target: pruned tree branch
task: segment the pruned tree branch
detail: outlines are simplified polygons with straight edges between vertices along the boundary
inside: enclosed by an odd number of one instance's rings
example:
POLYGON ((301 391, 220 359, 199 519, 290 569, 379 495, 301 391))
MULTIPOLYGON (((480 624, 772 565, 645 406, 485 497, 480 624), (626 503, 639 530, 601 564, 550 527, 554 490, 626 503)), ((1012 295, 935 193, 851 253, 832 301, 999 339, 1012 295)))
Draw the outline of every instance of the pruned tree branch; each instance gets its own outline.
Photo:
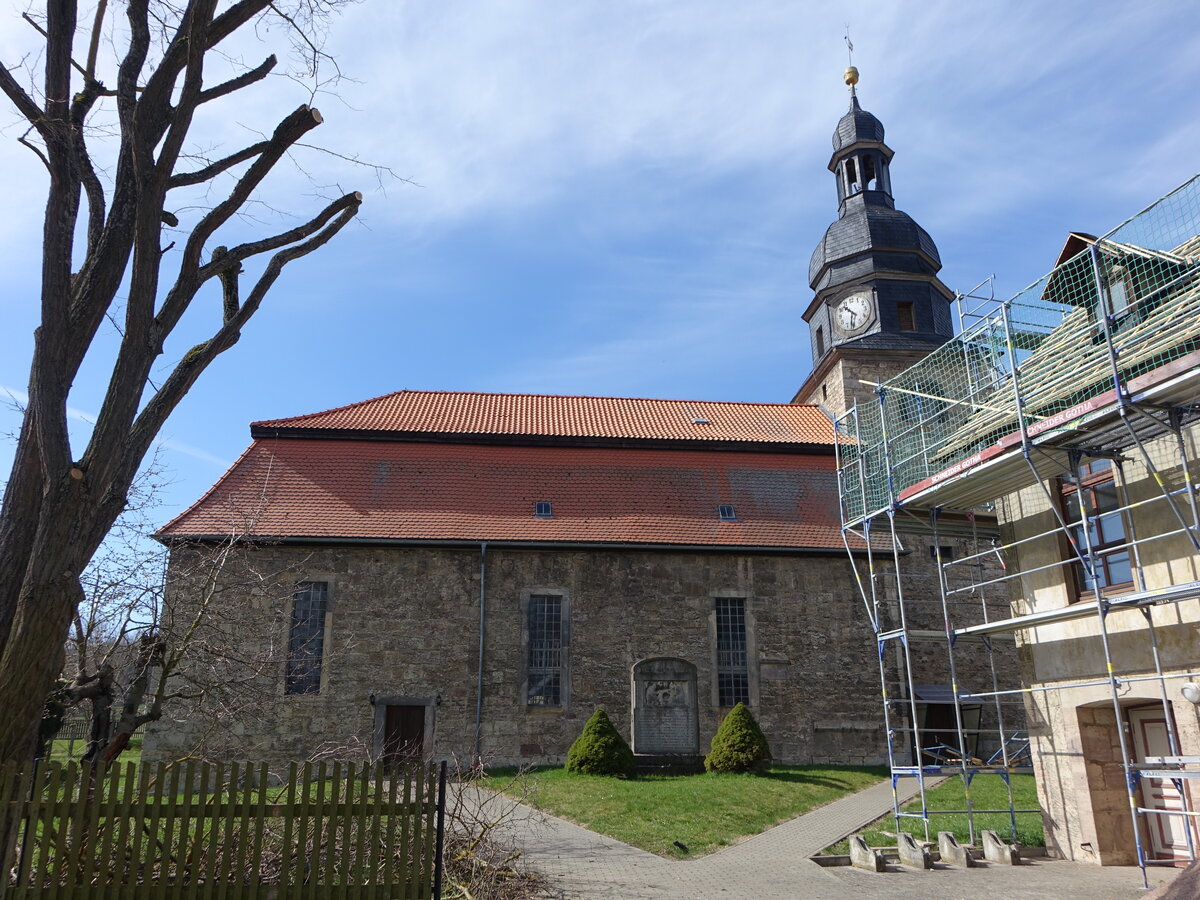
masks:
MULTIPOLYGON (((288 263, 304 256, 324 245, 356 215, 362 201, 362 195, 356 192, 337 199, 311 221, 290 233, 303 232, 307 234, 324 223, 323 228, 307 240, 284 249, 274 255, 245 299, 231 316, 227 306, 224 324, 209 340, 192 348, 177 365, 134 422, 130 435, 136 447, 146 442, 147 447, 182 398, 213 359, 236 343, 244 326, 257 311, 270 288, 288 263)), ((237 249, 222 255, 222 260, 240 261, 237 249)), ((268 244, 285 236, 260 243, 268 244)))
POLYGON ((238 164, 253 158, 264 152, 270 146, 270 141, 261 141, 240 150, 193 172, 176 174, 169 181, 169 188, 176 188, 200 184, 213 178, 238 164))
POLYGON ((277 63, 276 57, 272 54, 259 66, 212 88, 202 91, 198 101, 201 104, 215 100, 262 80, 273 70, 277 63))
MULTIPOLYGON (((357 192, 343 196, 331 203, 310 221, 290 230, 260 241, 244 243, 219 255, 215 254, 212 262, 202 268, 198 274, 199 280, 204 281, 227 267, 263 253, 272 251, 308 238, 336 216, 352 209, 355 213, 362 200, 362 193, 357 192)), ((304 253, 310 252, 316 247, 309 247, 304 253)))
POLYGON ((32 98, 13 77, 7 65, 0 61, 0 89, 32 127, 45 136, 45 124, 42 110, 32 98))

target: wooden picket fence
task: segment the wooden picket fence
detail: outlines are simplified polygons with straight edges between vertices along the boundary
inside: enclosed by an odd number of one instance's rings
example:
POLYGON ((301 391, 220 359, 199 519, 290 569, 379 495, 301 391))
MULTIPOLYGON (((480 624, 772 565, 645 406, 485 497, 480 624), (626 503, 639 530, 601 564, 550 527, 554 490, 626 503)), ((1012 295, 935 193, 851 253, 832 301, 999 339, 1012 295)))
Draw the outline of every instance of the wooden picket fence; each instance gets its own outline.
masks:
POLYGON ((266 763, 188 763, 115 765, 106 769, 78 763, 45 762, 21 772, 11 763, 0 770, 0 898, 215 898, 377 898, 381 900, 440 900, 446 766, 291 763, 285 775, 272 776, 266 763))

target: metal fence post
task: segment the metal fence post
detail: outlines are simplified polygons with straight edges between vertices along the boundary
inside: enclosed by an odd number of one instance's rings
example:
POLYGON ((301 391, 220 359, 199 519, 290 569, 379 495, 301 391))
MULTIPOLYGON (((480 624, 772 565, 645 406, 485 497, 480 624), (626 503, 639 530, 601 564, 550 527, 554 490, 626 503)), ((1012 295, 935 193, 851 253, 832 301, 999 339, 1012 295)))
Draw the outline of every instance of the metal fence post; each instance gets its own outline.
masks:
POLYGON ((447 763, 444 759, 440 764, 439 773, 436 830, 435 861, 435 870, 433 890, 433 900, 441 900, 442 896, 444 832, 444 821, 446 802, 447 770, 447 763))

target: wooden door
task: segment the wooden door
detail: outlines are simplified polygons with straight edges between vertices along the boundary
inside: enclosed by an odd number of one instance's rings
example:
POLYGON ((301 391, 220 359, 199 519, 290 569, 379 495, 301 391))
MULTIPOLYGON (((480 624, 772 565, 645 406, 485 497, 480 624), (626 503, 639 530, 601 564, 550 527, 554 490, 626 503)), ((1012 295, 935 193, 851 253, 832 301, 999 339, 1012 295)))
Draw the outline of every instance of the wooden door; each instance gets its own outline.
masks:
MULTIPOLYGON (((1161 705, 1133 708, 1128 712, 1135 762, 1144 764, 1148 758, 1172 755, 1164 711, 1161 705)), ((1189 859, 1187 837, 1188 817, 1150 813, 1143 816, 1149 838, 1148 857, 1156 859, 1189 859)), ((1142 803, 1146 809, 1183 810, 1182 798, 1171 779, 1143 778, 1141 782, 1142 803)))
POLYGON ((384 761, 418 761, 423 757, 424 729, 426 707, 422 705, 388 705, 385 712, 384 735, 384 761))

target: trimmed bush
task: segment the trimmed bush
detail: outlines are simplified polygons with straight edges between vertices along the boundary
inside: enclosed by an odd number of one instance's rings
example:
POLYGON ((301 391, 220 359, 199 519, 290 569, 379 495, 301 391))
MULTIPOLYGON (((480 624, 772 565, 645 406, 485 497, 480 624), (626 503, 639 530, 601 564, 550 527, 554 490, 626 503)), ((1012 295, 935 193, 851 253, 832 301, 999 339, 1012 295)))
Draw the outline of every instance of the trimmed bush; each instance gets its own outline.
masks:
POLYGON ((632 778, 635 774, 634 755, 603 709, 597 708, 585 725, 580 735, 568 750, 566 769, 571 772, 627 778, 632 778))
POLYGON ((711 751, 705 758, 705 769, 711 773, 742 773, 746 772, 765 773, 770 766, 771 754, 767 740, 747 707, 740 701, 728 714, 718 729, 711 742, 711 751))

